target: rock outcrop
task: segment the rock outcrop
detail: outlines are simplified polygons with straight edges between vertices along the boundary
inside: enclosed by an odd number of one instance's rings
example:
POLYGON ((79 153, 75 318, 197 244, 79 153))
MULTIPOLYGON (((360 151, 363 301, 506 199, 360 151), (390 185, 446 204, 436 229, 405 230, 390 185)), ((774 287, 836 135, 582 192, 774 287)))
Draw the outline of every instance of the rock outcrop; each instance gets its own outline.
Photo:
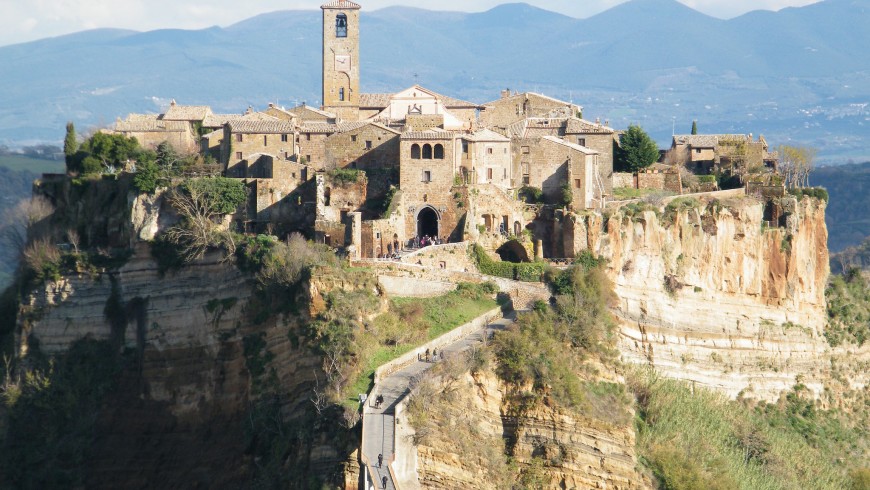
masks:
MULTIPOLYGON (((817 370, 821 356, 828 348, 823 335, 826 318, 824 291, 829 273, 827 235, 824 219, 825 202, 814 199, 783 198, 782 206, 789 211, 783 227, 766 227, 763 218, 765 202, 749 197, 723 199, 676 200, 662 211, 622 208, 601 224, 597 214, 578 221, 574 228, 576 238, 609 260, 609 273, 619 300, 617 311, 621 329, 620 349, 625 360, 655 365, 663 374, 720 390, 734 397, 742 392, 759 398, 776 399, 781 391, 792 388, 798 376, 807 376, 817 370)), ((822 391, 822 382, 810 376, 805 381, 818 393, 822 391)))
MULTIPOLYGON (((323 378, 322 359, 307 342, 303 324, 309 319, 306 306, 324 302, 313 297, 339 286, 325 277, 300 290, 298 314, 264 314, 255 298, 257 294, 252 279, 215 254, 162 276, 145 243, 138 245, 132 258, 116 271, 68 276, 40 287, 22 307, 17 341, 21 355, 36 346, 44 353, 63 353, 75 342, 85 337, 112 342, 119 352, 132 352, 136 365, 128 367, 99 415, 87 483, 90 488, 147 487, 238 487, 250 483, 256 463, 251 444, 262 444, 251 417, 263 406, 273 406, 286 416, 284 430, 292 430, 293 446, 285 473, 308 484, 312 477, 342 481, 346 467, 359 438, 340 424, 340 414, 330 421, 328 413, 312 423, 311 389, 323 378)), ((347 486, 356 487, 355 478, 347 486)))

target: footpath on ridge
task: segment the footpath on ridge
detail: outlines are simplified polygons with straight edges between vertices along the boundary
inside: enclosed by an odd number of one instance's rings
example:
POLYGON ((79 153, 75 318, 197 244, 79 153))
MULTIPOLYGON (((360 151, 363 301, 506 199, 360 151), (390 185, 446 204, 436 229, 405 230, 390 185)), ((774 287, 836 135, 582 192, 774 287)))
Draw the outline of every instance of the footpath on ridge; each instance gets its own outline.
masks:
POLYGON ((494 331, 503 329, 514 321, 514 313, 504 316, 497 310, 492 310, 464 325, 408 353, 405 357, 381 367, 375 375, 375 385, 364 404, 363 421, 362 455, 365 490, 380 489, 400 489, 404 490, 420 488, 414 472, 397 471, 393 464, 396 458, 396 446, 404 443, 397 439, 396 428, 397 408, 409 394, 414 380, 441 361, 441 353, 446 360, 482 343, 494 331), (438 348, 439 361, 416 360, 419 353, 438 348), (384 397, 380 408, 375 408, 375 400, 379 395, 384 397), (383 465, 378 466, 378 455, 382 456, 383 465), (385 476, 387 484, 383 485, 385 476))

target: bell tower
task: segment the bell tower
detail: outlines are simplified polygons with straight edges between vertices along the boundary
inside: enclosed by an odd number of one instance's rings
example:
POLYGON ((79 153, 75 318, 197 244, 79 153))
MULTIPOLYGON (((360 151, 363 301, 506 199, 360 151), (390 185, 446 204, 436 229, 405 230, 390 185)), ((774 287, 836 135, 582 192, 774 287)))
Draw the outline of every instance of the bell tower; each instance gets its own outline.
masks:
POLYGON ((359 16, 361 6, 349 0, 332 0, 321 6, 323 14, 323 110, 334 113, 343 121, 357 121, 359 117, 359 16))

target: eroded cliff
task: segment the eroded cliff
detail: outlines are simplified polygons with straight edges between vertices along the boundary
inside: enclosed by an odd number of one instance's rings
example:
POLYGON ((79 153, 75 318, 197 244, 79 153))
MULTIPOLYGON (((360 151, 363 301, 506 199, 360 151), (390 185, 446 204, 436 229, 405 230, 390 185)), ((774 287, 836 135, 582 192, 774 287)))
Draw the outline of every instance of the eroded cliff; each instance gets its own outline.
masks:
POLYGON ((310 399, 313 387, 324 380, 322 356, 313 349, 304 327, 311 317, 310 307, 324 303, 320 296, 337 287, 352 287, 324 274, 284 300, 283 314, 269 310, 250 275, 223 261, 217 252, 180 269, 161 274, 145 243, 138 245, 132 258, 117 270, 87 274, 72 274, 40 286, 21 307, 17 343, 21 357, 36 349, 43 354, 63 353, 83 338, 109 342, 124 357, 123 369, 97 415, 84 481, 89 488, 145 487, 239 487, 254 481, 281 481, 294 487, 305 487, 321 481, 356 487, 355 452, 359 434, 341 421, 341 412, 328 408, 316 416, 310 399), (277 463, 266 459, 270 451, 289 455, 277 463))

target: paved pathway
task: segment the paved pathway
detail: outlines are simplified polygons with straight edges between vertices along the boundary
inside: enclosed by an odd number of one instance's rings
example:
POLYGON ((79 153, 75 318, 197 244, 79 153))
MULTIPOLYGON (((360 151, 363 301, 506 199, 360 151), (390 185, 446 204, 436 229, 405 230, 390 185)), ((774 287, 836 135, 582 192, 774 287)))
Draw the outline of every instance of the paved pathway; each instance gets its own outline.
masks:
MULTIPOLYGON (((366 403, 363 414, 364 447, 363 452, 371 464, 369 469, 374 481, 374 488, 392 490, 396 488, 389 472, 387 463, 392 460, 394 453, 395 406, 410 393, 410 386, 415 378, 436 364, 431 362, 420 361, 412 364, 391 374, 375 386, 366 403), (376 395, 383 395, 384 402, 381 408, 375 408, 374 404, 376 395), (379 453, 383 458, 384 464, 379 468, 377 464, 379 453), (387 477, 387 487, 382 487, 383 476, 387 477)), ((446 359, 482 342, 484 338, 494 331, 503 329, 514 321, 515 316, 512 312, 508 317, 498 319, 490 323, 483 328, 446 346, 442 350, 446 359)))

